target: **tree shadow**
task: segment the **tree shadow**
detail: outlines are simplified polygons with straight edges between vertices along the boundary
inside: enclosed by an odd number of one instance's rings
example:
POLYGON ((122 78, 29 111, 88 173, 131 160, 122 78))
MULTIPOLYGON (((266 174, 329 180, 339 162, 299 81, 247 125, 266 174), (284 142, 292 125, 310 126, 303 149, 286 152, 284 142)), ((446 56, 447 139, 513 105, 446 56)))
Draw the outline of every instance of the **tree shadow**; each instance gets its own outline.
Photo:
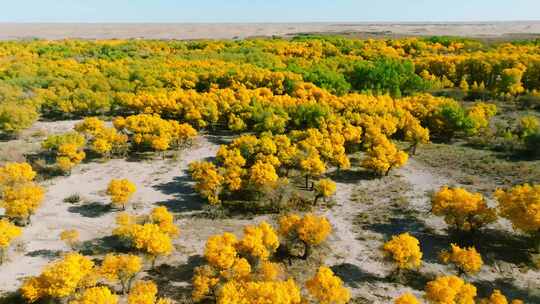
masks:
POLYGON ((362 180, 372 180, 380 177, 375 174, 366 170, 358 169, 360 170, 336 170, 326 175, 334 181, 340 183, 354 184, 362 180))
POLYGON ((344 281, 346 285, 350 286, 352 288, 360 288, 365 282, 374 283, 378 282, 383 283, 393 283, 405 285, 417 290, 423 290, 428 282, 434 279, 433 275, 414 271, 404 272, 400 279, 398 281, 397 276, 391 276, 383 277, 364 271, 354 264, 346 263, 331 266, 332 271, 344 281))
POLYGON ((383 223, 377 223, 365 225, 366 230, 367 229, 384 235, 385 239, 391 239, 391 237, 402 233, 408 232, 419 240, 423 255, 423 259, 428 262, 437 263, 439 260, 439 254, 441 250, 448 249, 451 242, 451 238, 445 235, 441 235, 433 233, 430 228, 426 226, 424 222, 420 221, 415 217, 411 216, 407 216, 405 217, 394 217, 389 219, 389 222, 383 223))
POLYGON ((451 232, 447 235, 436 234, 420 220, 414 216, 391 217, 388 222, 364 225, 364 228, 384 235, 385 239, 390 239, 392 236, 407 232, 418 239, 423 253, 423 259, 428 262, 435 263, 439 263, 439 255, 442 250, 449 250, 450 244, 454 243, 462 247, 467 247, 474 246, 485 259, 486 265, 493 265, 498 261, 502 261, 514 264, 527 263, 529 259, 530 240, 526 238, 503 231, 492 229, 484 229, 473 234, 468 234, 451 232))
POLYGON ((518 299, 522 300, 526 303, 540 303, 540 295, 537 291, 535 295, 532 290, 525 290, 514 285, 513 282, 514 279, 510 278, 506 279, 499 278, 492 281, 477 281, 473 284, 477 287, 479 297, 489 297, 492 292, 496 289, 500 290, 507 298, 514 299, 518 299))
POLYGON ((231 143, 232 139, 234 138, 235 134, 231 132, 219 131, 221 132, 215 131, 213 131, 212 134, 206 135, 205 138, 211 143, 218 145, 226 145, 230 143, 231 143))
POLYGON ((190 182, 192 181, 186 171, 183 175, 175 177, 172 181, 166 183, 153 186, 153 188, 160 191, 165 194, 173 195, 175 199, 159 202, 157 202, 157 205, 164 206, 173 212, 184 212, 199 211, 203 209, 204 201, 194 190, 190 182))
POLYGON ((16 140, 18 135, 9 133, 1 132, 0 132, 0 142, 7 142, 12 140, 16 140))
POLYGON ((21 292, 12 292, 5 295, 1 295, 0 298, 0 304, 24 304, 28 303, 26 299, 19 293, 21 292))
POLYGON ((69 206, 68 211, 72 213, 77 213, 84 217, 94 218, 98 218, 111 211, 112 209, 111 205, 109 204, 106 205, 99 202, 91 202, 93 203, 89 203, 77 206, 69 206))
POLYGON ((57 258, 61 255, 62 251, 58 250, 42 249, 38 250, 36 250, 28 252, 25 254, 26 256, 35 257, 44 257, 49 259, 53 259, 57 258))
POLYGON ((331 267, 332 271, 339 277, 349 286, 353 288, 359 288, 363 283, 368 282, 388 282, 388 279, 384 277, 380 277, 371 273, 369 273, 363 270, 356 265, 348 263, 343 263, 331 267))
POLYGON ((121 239, 114 235, 112 236, 107 236, 86 241, 82 242, 82 243, 79 247, 79 253, 86 255, 97 255, 109 253, 114 252, 128 253, 131 249, 121 239))
POLYGON ((148 272, 147 277, 155 282, 161 288, 159 288, 161 296, 169 297, 177 300, 182 299, 191 298, 191 291, 192 293, 191 283, 195 268, 204 264, 205 260, 201 255, 191 255, 188 259, 186 263, 181 265, 173 266, 166 264, 162 264, 153 269, 148 272), (185 284, 184 286, 179 286, 179 282, 185 284))
POLYGON ((532 248, 531 242, 528 238, 503 231, 492 229, 484 229, 476 233, 472 238, 472 243, 483 256, 490 258, 486 260, 486 264, 493 264, 495 260, 499 260, 514 264, 518 264, 526 262, 529 260, 529 249, 532 248))

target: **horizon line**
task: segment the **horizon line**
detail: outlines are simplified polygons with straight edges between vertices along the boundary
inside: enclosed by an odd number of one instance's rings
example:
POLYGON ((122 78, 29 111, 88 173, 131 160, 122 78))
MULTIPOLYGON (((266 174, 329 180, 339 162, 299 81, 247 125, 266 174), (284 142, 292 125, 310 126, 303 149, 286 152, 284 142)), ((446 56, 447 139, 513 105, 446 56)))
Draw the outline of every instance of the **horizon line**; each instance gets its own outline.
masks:
POLYGON ((538 19, 526 19, 504 20, 421 20, 406 20, 393 21, 383 20, 361 21, 290 21, 184 21, 104 21, 4 21, 0 20, 0 24, 332 24, 336 23, 341 24, 364 24, 377 23, 396 24, 409 23, 411 24, 418 23, 498 23, 529 22, 540 22, 540 18, 538 19))

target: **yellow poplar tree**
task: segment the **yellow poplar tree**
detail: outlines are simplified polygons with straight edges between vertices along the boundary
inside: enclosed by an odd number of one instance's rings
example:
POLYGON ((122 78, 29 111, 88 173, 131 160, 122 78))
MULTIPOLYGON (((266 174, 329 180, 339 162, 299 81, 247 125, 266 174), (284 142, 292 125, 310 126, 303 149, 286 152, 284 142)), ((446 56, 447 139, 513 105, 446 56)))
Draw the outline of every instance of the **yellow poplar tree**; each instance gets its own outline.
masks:
POLYGON ((440 258, 444 264, 453 263, 459 270, 460 274, 465 273, 471 275, 479 272, 483 264, 483 261, 481 256, 474 247, 465 248, 461 248, 455 244, 451 244, 451 250, 447 251, 445 250, 440 253, 440 258))
POLYGON ((425 297, 430 303, 437 304, 475 304, 475 299, 477 292, 476 288, 471 284, 467 283, 458 277, 456 276, 441 276, 432 281, 428 282, 425 289, 425 297))
POLYGON ((538 234, 540 230, 540 185, 533 185, 526 184, 516 186, 508 190, 497 189, 495 193, 495 196, 498 202, 498 209, 501 216, 508 219, 512 222, 514 228, 523 231, 527 233, 538 234))
POLYGON ((172 301, 166 298, 158 298, 157 295, 158 290, 156 284, 151 281, 139 281, 135 283, 128 296, 127 301, 128 304, 172 304, 172 301))
POLYGON ((301 241, 304 245, 304 254, 302 258, 306 259, 310 255, 312 247, 321 244, 328 237, 332 230, 332 227, 330 223, 325 217, 321 217, 311 214, 306 214, 305 216, 301 217, 295 214, 280 217, 279 222, 280 227, 279 232, 280 234, 290 241, 301 241))
POLYGON ((315 183, 315 190, 316 194, 315 196, 314 205, 317 204, 318 199, 323 198, 328 198, 332 196, 336 191, 336 185, 332 180, 328 179, 321 179, 315 183))
POLYGON ((11 243, 15 238, 19 237, 22 233, 22 229, 12 224, 5 219, 0 220, 0 266, 7 257, 7 251, 11 243))
POLYGON ((123 294, 130 291, 132 281, 142 268, 142 261, 140 257, 133 255, 123 255, 107 254, 104 259, 98 271, 104 278, 113 283, 118 282, 121 284, 123 294))
POLYGON ((318 270, 314 277, 306 282, 306 286, 310 294, 321 304, 344 304, 348 303, 351 297, 349 290, 343 286, 343 281, 339 277, 335 276, 330 268, 323 266, 318 269, 318 270))
POLYGON ((394 302, 394 304, 421 304, 419 300, 411 293, 405 293, 398 297, 394 302))
POLYGON ((408 233, 404 233, 399 235, 391 237, 393 238, 384 244, 383 247, 384 252, 390 256, 392 260, 396 263, 398 270, 407 270, 416 269, 420 267, 422 260, 422 253, 420 247, 419 241, 408 233))
POLYGON ((486 202, 481 194, 477 193, 471 193, 462 188, 449 188, 445 186, 436 193, 432 199, 432 213, 438 216, 444 216, 445 222, 453 228, 463 231, 477 230, 483 226, 496 220, 496 214, 494 209, 488 207, 486 202))
POLYGON ((374 145, 368 149, 367 154, 368 157, 363 161, 362 165, 382 176, 388 175, 391 169, 403 166, 408 161, 408 156, 405 152, 401 151, 389 140, 384 135, 380 134, 378 139, 374 139, 374 145))
POLYGON ((490 296, 489 298, 481 299, 479 303, 480 304, 509 304, 507 303, 514 304, 524 304, 524 302, 518 299, 515 299, 510 302, 508 300, 500 290, 494 290, 494 291, 490 296))
POLYGON ((305 159, 300 160, 300 169, 304 172, 305 176, 305 187, 309 189, 309 177, 316 177, 322 175, 326 170, 326 166, 324 162, 320 158, 319 154, 316 152, 310 152, 305 159))
POLYGON ((12 187, 5 187, 1 194, 2 198, 0 201, 0 206, 5 209, 5 215, 9 218, 24 224, 29 223, 32 216, 40 206, 44 197, 44 189, 33 182, 26 182, 28 183, 19 184, 12 187))
POLYGON ((110 195, 112 204, 116 207, 120 207, 120 205, 124 211, 126 209, 126 205, 129 201, 129 200, 135 192, 136 188, 135 184, 127 179, 114 179, 110 181, 107 190, 107 194, 110 195))
POLYGON ((85 290, 73 300, 68 303, 70 304, 118 304, 118 297, 110 291, 110 289, 104 286, 99 287, 93 287, 85 290))
POLYGON ((21 292, 24 298, 31 303, 43 298, 62 299, 72 295, 80 288, 90 287, 95 284, 95 279, 93 278, 94 264, 90 259, 77 253, 69 253, 59 260, 47 265, 40 275, 27 279, 21 287, 21 292))
POLYGON ((224 179, 219 173, 217 169, 214 164, 207 162, 194 162, 189 165, 189 170, 192 177, 196 182, 195 186, 195 190, 200 193, 200 195, 207 199, 210 204, 215 205, 220 203, 219 196, 221 189, 222 184, 224 179))

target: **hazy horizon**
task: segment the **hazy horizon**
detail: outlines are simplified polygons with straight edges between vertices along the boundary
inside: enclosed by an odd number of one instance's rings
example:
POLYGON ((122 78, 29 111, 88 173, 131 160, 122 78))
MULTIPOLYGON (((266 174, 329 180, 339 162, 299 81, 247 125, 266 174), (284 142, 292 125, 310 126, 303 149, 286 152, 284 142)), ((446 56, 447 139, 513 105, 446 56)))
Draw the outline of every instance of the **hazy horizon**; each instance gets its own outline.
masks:
POLYGON ((264 21, 260 22, 254 21, 249 22, 237 21, 227 21, 223 22, 219 21, 193 21, 189 22, 175 21, 106 21, 99 21, 0 21, 0 24, 116 24, 120 25, 135 24, 177 24, 181 25, 186 24, 188 25, 193 24, 352 24, 350 25, 359 24, 365 25, 368 24, 465 24, 469 23, 478 24, 505 23, 535 23, 540 22, 540 18, 533 20, 522 19, 510 20, 474 20, 452 21, 439 20, 435 21, 421 20, 395 21, 379 21, 375 20, 371 21, 342 21, 338 20, 334 21, 291 21, 287 22, 283 21, 264 21))
POLYGON ((4 3, 0 12, 0 22, 5 23, 183 23, 337 23, 361 23, 384 22, 388 23, 419 22, 477 22, 536 21, 540 20, 540 0, 475 0, 455 0, 451 2, 440 0, 381 0, 377 1, 355 0, 337 0, 333 1, 321 0, 275 0, 271 2, 264 0, 202 0, 196 1, 158 0, 151 1, 135 0, 95 0, 90 2, 82 0, 21 0, 4 3))

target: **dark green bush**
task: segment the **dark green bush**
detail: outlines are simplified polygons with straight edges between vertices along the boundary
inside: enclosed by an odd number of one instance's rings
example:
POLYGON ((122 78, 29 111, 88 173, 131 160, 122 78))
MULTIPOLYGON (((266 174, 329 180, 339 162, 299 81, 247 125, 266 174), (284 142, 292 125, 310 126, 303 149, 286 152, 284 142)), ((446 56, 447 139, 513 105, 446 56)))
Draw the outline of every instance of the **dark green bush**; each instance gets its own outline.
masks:
POLYGON ((367 91, 379 94, 390 94, 395 97, 412 94, 412 93, 426 90, 430 87, 429 82, 423 79, 415 73, 415 68, 413 63, 408 60, 403 61, 389 58, 382 58, 373 62, 367 61, 357 62, 348 78, 353 88, 358 91, 367 91))

